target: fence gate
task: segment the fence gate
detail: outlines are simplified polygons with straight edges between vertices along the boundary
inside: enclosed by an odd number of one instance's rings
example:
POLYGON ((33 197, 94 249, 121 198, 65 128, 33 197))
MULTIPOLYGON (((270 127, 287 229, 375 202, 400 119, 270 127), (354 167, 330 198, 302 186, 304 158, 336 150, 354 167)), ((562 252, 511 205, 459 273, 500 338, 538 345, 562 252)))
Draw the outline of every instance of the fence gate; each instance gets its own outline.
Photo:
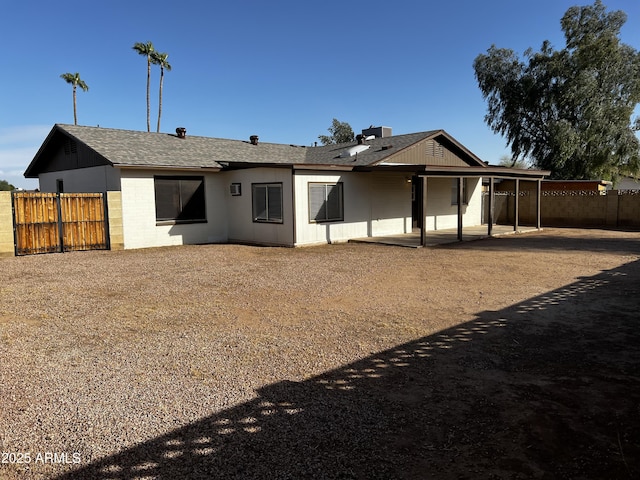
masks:
POLYGON ((108 241, 104 195, 100 193, 53 193, 13 192, 13 208, 15 249, 16 255, 20 255, 87 250, 103 250, 109 248, 108 241))

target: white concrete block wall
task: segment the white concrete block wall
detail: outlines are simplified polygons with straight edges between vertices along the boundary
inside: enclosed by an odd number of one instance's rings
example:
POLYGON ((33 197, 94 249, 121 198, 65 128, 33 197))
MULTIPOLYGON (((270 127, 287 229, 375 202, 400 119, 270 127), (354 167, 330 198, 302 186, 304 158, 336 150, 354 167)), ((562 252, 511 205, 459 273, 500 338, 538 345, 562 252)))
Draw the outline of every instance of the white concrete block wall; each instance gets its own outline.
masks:
MULTIPOLYGON (((153 172, 147 171, 123 170, 121 178, 123 235, 125 249, 189 244, 227 242, 227 220, 224 189, 225 185, 221 176, 215 173, 204 175, 207 222, 203 223, 168 225, 156 225, 154 177, 153 172)), ((163 172, 163 175, 184 175, 184 172, 163 172)))
POLYGON ((221 175, 228 214, 228 237, 231 242, 251 243, 269 245, 293 246, 293 236, 294 224, 292 200, 292 172, 290 168, 252 168, 225 172, 221 175), (283 223, 271 223, 253 222, 252 183, 282 183, 283 193, 283 223), (241 196, 231 196, 230 187, 231 183, 239 183, 241 187, 241 196))
POLYGON ((346 241, 353 238, 404 233, 411 232, 411 185, 407 182, 408 176, 394 173, 312 172, 297 171, 295 175, 296 227, 296 245, 338 242, 346 241), (309 183, 326 183, 343 183, 344 221, 316 223, 309 220, 309 183))
MULTIPOLYGON (((440 230, 444 229, 457 228, 457 205, 452 204, 452 182, 455 180, 451 178, 438 178, 430 177, 427 182, 427 215, 426 230, 440 230)), ((481 178, 466 178, 467 186, 468 204, 463 206, 463 226, 475 226, 481 224, 482 216, 482 199, 481 178)))
POLYGON ((372 236, 381 236, 412 232, 412 208, 410 174, 402 173, 376 173, 371 174, 371 230, 372 236))
POLYGON ((370 183, 368 174, 356 174, 349 172, 309 172, 299 171, 294 175, 296 211, 296 245, 305 245, 346 241, 351 238, 366 237, 370 232, 370 183), (309 216, 309 183, 317 183, 343 183, 343 195, 344 221, 330 222, 311 222, 309 216))

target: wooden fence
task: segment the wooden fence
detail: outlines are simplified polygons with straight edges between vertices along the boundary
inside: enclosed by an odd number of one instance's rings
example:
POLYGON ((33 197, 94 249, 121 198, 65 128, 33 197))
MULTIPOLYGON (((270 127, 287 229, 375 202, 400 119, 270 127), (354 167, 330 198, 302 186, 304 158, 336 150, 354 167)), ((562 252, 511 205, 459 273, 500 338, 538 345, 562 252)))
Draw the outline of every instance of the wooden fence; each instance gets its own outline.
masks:
POLYGON ((67 194, 23 192, 14 192, 12 197, 14 224, 15 254, 19 255, 86 250, 109 249, 109 242, 104 195, 100 193, 77 193, 67 194))

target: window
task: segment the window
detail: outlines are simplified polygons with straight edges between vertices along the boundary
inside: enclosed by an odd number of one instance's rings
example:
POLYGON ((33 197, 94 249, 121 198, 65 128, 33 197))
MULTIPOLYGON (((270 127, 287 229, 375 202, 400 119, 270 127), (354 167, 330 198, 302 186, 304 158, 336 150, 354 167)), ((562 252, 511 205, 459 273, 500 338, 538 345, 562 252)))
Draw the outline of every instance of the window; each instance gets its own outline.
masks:
POLYGON ((155 195, 156 221, 162 223, 185 223, 206 222, 205 200, 204 177, 156 176, 154 178, 155 195))
MULTIPOLYGON (((458 205, 458 196, 457 192, 458 186, 458 178, 453 178, 451 185, 451 205, 458 205)), ((467 179, 463 179, 463 190, 462 195, 463 201, 463 205, 468 205, 467 188, 467 179)))
POLYGON ((268 184, 252 184, 253 218, 253 222, 283 223, 283 204, 282 183, 270 183, 268 184))
POLYGON ((310 222, 317 222, 340 221, 344 221, 343 196, 343 183, 330 184, 320 183, 309 183, 309 218, 310 222))

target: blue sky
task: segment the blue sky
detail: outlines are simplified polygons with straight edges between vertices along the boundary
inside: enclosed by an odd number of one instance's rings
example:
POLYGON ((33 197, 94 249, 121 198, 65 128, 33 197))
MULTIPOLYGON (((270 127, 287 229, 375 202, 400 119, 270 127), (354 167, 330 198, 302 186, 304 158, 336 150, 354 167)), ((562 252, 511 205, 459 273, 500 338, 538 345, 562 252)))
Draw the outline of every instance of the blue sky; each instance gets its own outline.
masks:
MULTIPOLYGON (((90 88, 88 92, 78 91, 78 124, 146 131, 146 60, 131 48, 135 42, 152 41, 158 51, 168 53, 173 70, 165 74, 161 132, 173 132, 182 125, 190 135, 245 139, 256 133, 265 142, 312 145, 320 134, 326 134, 333 118, 349 123, 356 133, 372 124, 392 127, 394 135, 443 128, 484 160, 495 164, 509 151, 504 141, 484 124, 486 108, 475 79, 471 62, 493 44, 523 53, 529 46, 537 50, 546 38, 558 49, 565 46, 559 20, 570 6, 593 3, 587 0, 538 0, 532 3, 519 0, 451 0, 442 3, 419 0, 380 1, 328 0, 319 3, 296 0, 171 1, 137 2, 118 0, 99 2, 23 0, 3 9, 1 35, 3 74, 0 78, 0 178, 23 188, 37 188, 37 182, 21 176, 54 123, 73 123, 72 91, 59 74, 77 71, 90 88)), ((640 50, 640 3, 636 0, 604 0, 608 10, 624 10, 629 16, 621 35, 622 41, 640 50)), ((159 69, 152 70, 151 103, 152 132, 156 128, 159 69)))

